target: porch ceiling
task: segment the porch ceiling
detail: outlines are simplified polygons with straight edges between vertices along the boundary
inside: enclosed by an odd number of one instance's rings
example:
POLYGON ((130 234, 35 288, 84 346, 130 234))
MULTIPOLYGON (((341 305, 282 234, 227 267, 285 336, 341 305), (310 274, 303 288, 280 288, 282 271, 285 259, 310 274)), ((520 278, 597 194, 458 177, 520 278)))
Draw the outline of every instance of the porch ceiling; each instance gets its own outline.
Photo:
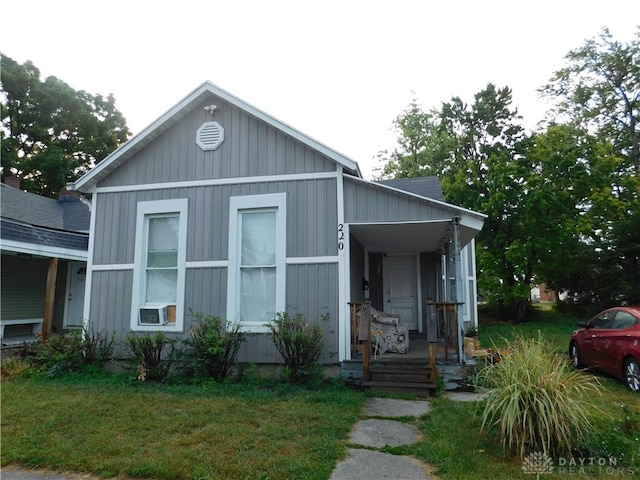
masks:
MULTIPOLYGON (((371 252, 398 253, 434 252, 438 250, 443 239, 449 236, 448 230, 452 229, 451 221, 437 221, 406 223, 351 224, 349 228, 352 235, 371 252)), ((460 239, 462 247, 469 243, 477 233, 476 229, 460 225, 460 239)))

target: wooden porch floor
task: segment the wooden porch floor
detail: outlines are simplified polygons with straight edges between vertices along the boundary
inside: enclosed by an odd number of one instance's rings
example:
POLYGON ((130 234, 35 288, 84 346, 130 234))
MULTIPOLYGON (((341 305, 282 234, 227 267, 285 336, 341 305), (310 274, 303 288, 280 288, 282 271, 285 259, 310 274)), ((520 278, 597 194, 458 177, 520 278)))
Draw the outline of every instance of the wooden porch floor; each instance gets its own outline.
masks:
MULTIPOLYGON (((425 334, 415 331, 411 331, 409 341, 409 350, 406 354, 388 352, 375 358, 371 355, 371 361, 391 362, 393 363, 397 362, 418 363, 422 361, 429 363, 429 356, 428 343, 425 334)), ((436 364, 458 364, 457 354, 455 345, 450 345, 446 346, 443 339, 439 339, 437 345, 436 364)), ((358 359, 361 359, 361 355, 358 355, 358 359)))

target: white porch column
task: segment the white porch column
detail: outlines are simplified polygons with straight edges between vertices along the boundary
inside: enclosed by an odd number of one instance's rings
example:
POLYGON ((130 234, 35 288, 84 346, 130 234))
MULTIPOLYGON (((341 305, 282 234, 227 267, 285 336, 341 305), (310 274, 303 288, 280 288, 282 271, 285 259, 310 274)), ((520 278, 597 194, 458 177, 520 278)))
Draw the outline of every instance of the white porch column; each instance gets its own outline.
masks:
MULTIPOLYGON (((454 248, 454 258, 456 285, 456 302, 460 303, 464 303, 464 287, 463 283, 464 279, 463 275, 460 240, 460 222, 459 217, 454 217, 452 220, 453 226, 454 248)), ((462 306, 460 304, 457 309, 457 317, 458 361, 461 364, 466 363, 466 355, 464 349, 464 314, 462 306)))

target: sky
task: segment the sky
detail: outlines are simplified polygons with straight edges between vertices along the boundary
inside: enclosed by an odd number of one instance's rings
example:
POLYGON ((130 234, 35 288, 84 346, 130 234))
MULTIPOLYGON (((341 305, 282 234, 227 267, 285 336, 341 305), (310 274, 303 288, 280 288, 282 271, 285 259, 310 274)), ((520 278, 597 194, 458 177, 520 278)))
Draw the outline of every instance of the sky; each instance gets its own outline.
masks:
POLYGON ((207 80, 263 111, 358 162, 364 176, 370 179, 379 161, 375 158, 380 151, 393 149, 397 141, 391 123, 415 99, 427 111, 456 96, 472 104, 474 95, 490 83, 513 90, 513 105, 523 117, 523 125, 532 130, 548 108, 536 91, 566 64, 565 55, 608 27, 616 40, 630 42, 640 22, 640 2, 636 0, 421 0, 339 0, 238 0, 122 1, 28 0, 29 8, 5 12, 0 33, 0 52, 21 63, 30 59, 45 78, 53 74, 74 88, 94 94, 113 95, 133 134, 141 131, 207 80))

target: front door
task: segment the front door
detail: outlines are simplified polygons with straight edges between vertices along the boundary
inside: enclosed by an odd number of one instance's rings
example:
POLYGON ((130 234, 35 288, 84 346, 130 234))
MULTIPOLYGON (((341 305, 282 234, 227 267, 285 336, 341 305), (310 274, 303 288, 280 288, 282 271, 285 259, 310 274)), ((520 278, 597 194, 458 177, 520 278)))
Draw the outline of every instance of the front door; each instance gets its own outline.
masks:
POLYGON ((65 327, 79 327, 83 325, 84 296, 85 290, 86 268, 86 263, 82 262, 70 262, 68 267, 67 280, 67 302, 65 308, 65 312, 64 323, 65 327))
POLYGON ((410 330, 418 330, 417 274, 417 259, 416 255, 387 255, 383 259, 384 293, 384 311, 388 313, 400 315, 401 319, 406 327, 410 330))

